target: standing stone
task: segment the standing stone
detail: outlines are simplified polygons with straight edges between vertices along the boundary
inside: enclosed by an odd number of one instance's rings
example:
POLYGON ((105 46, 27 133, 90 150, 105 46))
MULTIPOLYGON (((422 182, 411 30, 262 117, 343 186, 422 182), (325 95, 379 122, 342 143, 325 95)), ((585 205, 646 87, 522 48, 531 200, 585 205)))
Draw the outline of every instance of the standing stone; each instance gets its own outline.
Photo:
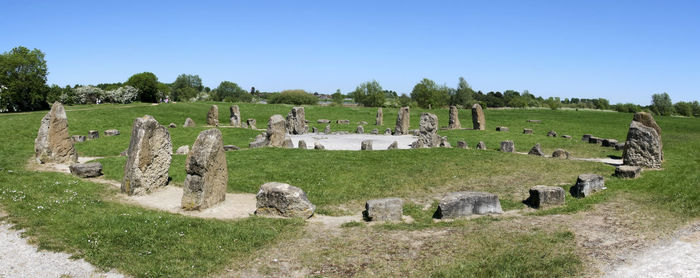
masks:
POLYGON ((452 148, 451 143, 450 145, 449 141, 448 141, 446 136, 442 136, 444 137, 440 137, 440 140, 439 147, 444 148, 452 148))
POLYGON ((150 192, 159 187, 167 185, 168 181, 168 172, 172 158, 172 145, 170 135, 168 129, 160 124, 151 115, 147 115, 134 120, 127 157, 128 157, 124 168, 124 176, 121 186, 121 192, 131 195, 142 195, 150 192))
POLYGON ((301 149, 307 149, 307 145, 305 141, 303 140, 299 140, 298 143, 298 148, 301 149))
POLYGON ((571 195, 578 198, 587 197, 596 192, 606 189, 604 185, 604 179, 602 176, 594 174, 583 174, 579 175, 576 183, 570 190, 571 195))
POLYGON ((511 153, 515 152, 514 143, 512 140, 504 140, 506 141, 502 141, 500 145, 500 151, 505 152, 511 152, 511 153))
POLYGON ((171 122, 169 125, 169 128, 175 128, 178 126, 176 124, 171 122))
POLYGON ((398 141, 394 141, 393 143, 388 146, 387 150, 398 149, 398 141))
POLYGON ((479 141, 476 146, 476 149, 481 150, 487 150, 487 148, 484 142, 483 141, 479 141))
POLYGON ((283 147, 287 132, 286 131, 286 125, 285 120, 280 114, 276 114, 271 116, 268 122, 267 131, 267 138, 269 142, 267 145, 275 147, 283 147))
POLYGON ((253 142, 249 143, 249 149, 260 148, 264 147, 268 145, 267 132, 263 132, 263 133, 256 136, 253 142))
POLYGON ((312 127, 312 133, 318 133, 318 128, 316 127, 312 127))
POLYGON ((568 151, 561 149, 557 149, 553 152, 552 156, 553 158, 557 158, 568 159, 570 158, 570 154, 568 151))
POLYGON ((623 152, 623 160, 625 165, 639 166, 651 168, 660 168, 663 161, 662 141, 660 135, 661 130, 650 114, 644 112, 640 112, 635 114, 628 133, 623 152))
POLYGON ((376 125, 379 126, 383 125, 383 111, 381 107, 379 108, 378 108, 376 116, 376 125))
POLYGON ((357 127, 356 132, 358 134, 364 134, 364 127, 360 125, 360 126, 357 127))
POLYGON ((403 207, 403 203, 402 199, 398 198, 386 198, 382 199, 376 199, 367 201, 365 205, 365 211, 363 211, 363 218, 368 221, 401 221, 402 217, 403 207))
POLYGON ((485 121, 485 117, 481 105, 477 103, 472 106, 472 115, 473 129, 476 130, 485 130, 486 128, 485 121))
POLYGON ((183 195, 181 201, 181 207, 185 210, 198 210, 210 207, 220 202, 224 201, 228 182, 228 170, 225 153, 223 147, 222 135, 220 129, 210 129, 201 132, 194 143, 192 149, 189 153, 185 162, 187 175, 183 187, 183 195))
POLYGON ((463 191, 461 192, 457 192, 449 193, 441 199, 437 210, 434 215, 435 218, 442 219, 446 218, 450 219, 470 216, 474 214, 487 214, 496 213, 498 214, 503 213, 498 197, 494 194, 483 192, 463 191))
POLYGON ((331 128, 330 123, 328 126, 327 124, 325 128, 324 129, 324 134, 330 134, 331 132, 331 128))
POLYGON ((305 116, 305 111, 304 107, 293 107, 286 117, 286 128, 288 133, 297 135, 306 134, 308 129, 307 128, 305 116))
POLYGON ((86 136, 82 135, 75 135, 71 136, 72 143, 73 142, 85 142, 86 140, 86 136))
POLYGON ((461 140, 457 142, 457 148, 466 149, 468 149, 468 146, 466 141, 461 140))
POLYGON ((256 126, 256 119, 252 118, 248 118, 246 124, 247 122, 247 124, 250 129, 257 129, 256 126))
POLYGON ((184 123, 183 126, 184 127, 193 127, 195 126, 195 122, 190 118, 187 118, 184 123))
POLYGON ((502 132, 508 132, 509 130, 509 128, 508 127, 500 126, 496 128, 497 131, 502 132))
POLYGON ((102 171, 103 168, 101 163, 97 162, 92 163, 78 164, 69 165, 69 169, 72 174, 82 178, 89 178, 101 176, 103 174, 102 171))
POLYGON ((548 137, 557 137, 557 133, 556 132, 552 130, 553 131, 549 131, 547 134, 548 137))
POLYGON ((462 127, 461 126, 458 115, 458 110, 456 106, 450 106, 449 109, 449 123, 448 128, 451 129, 459 129, 462 127))
POLYGON ((539 143, 536 143, 536 145, 532 147, 532 149, 527 153, 530 155, 542 156, 543 157, 545 156, 544 152, 543 152, 539 143))
POLYGON ((310 217, 314 214, 315 206, 308 200, 307 196, 303 190, 285 183, 271 182, 262 185, 259 191, 256 195, 256 206, 255 215, 291 217, 300 217, 305 219, 310 217))
POLYGON ((290 137, 285 137, 284 141, 283 142, 283 148, 294 148, 293 142, 292 141, 290 137))
POLYGON ((410 108, 408 107, 403 107, 399 109, 398 113, 397 118, 394 135, 405 135, 409 134, 410 122, 410 108))
POLYGON ((525 201, 525 203, 532 207, 536 208, 540 208, 544 207, 561 205, 565 204, 565 190, 560 187, 538 185, 529 189, 529 197, 525 201))
POLYGON ((317 142, 315 142, 314 145, 314 149, 319 150, 325 150, 325 148, 321 143, 317 142))
POLYGON ((641 167, 637 166, 622 165, 617 167, 616 166, 615 174, 613 174, 617 177, 622 178, 629 178, 633 179, 639 177, 641 173, 641 167))
POLYGON ((361 150, 372 150, 372 140, 363 140, 361 143, 361 150))
POLYGON ((431 113, 422 113, 420 119, 420 123, 418 139, 419 145, 427 148, 438 147, 440 143, 440 137, 437 133, 438 128, 438 117, 431 113))
POLYGON ((88 134, 88 138, 87 138, 88 140, 97 139, 99 138, 99 131, 95 130, 90 130, 88 134))
POLYGON ((653 128, 657 133, 660 137, 661 135, 661 129, 655 121, 652 115, 652 114, 645 112, 636 112, 633 117, 633 121, 639 122, 641 123, 645 126, 653 128))
POLYGON ((105 136, 115 136, 120 135, 120 132, 116 129, 107 129, 109 130, 105 130, 104 133, 105 136))
POLYGON ((533 130, 532 129, 524 128, 523 130, 523 134, 533 134, 533 130))
POLYGON ((230 125, 234 127, 241 127, 241 120, 240 110, 238 105, 234 105, 230 106, 230 125))
POLYGON ((377 128, 374 128, 371 132, 372 135, 378 135, 378 131, 379 132, 377 128))
POLYGON ((190 145, 185 145, 178 147, 175 153, 175 154, 180 155, 184 155, 188 154, 190 149, 189 146, 190 145))
POLYGON ((591 136, 592 138, 592 135, 590 134, 585 134, 583 135, 581 140, 585 142, 588 142, 591 136))
POLYGON ((218 126, 219 124, 218 117, 219 115, 218 110, 218 106, 213 104, 208 112, 206 121, 207 125, 214 126, 218 126))
POLYGON ((35 143, 35 155, 37 162, 42 164, 51 162, 54 163, 68 163, 70 164, 78 162, 78 156, 76 152, 72 141, 68 131, 68 122, 64 107, 59 102, 55 102, 52 106, 51 110, 42 118, 41 123, 35 143))

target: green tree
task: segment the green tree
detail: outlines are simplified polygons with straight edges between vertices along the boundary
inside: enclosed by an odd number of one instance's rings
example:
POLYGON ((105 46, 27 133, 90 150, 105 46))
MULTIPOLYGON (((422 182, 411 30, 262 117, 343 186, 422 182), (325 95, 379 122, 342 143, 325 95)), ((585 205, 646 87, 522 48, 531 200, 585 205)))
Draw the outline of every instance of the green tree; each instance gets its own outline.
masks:
POLYGON ((459 82, 456 90, 452 91, 454 92, 450 97, 450 105, 458 105, 464 107, 470 107, 474 100, 474 91, 463 77, 459 77, 459 82))
POLYGON ((222 81, 219 85, 213 92, 213 99, 217 101, 240 102, 251 102, 253 98, 253 95, 239 87, 236 83, 228 81, 222 81))
POLYGON ((333 101, 334 104, 338 105, 342 105, 344 101, 344 97, 339 88, 338 90, 337 88, 336 92, 331 95, 331 97, 333 101))
POLYGON ((139 91, 139 100, 143 102, 158 102, 158 85, 159 83, 156 75, 150 72, 144 72, 142 73, 134 74, 129 78, 125 84, 131 86, 135 88, 139 91))
POLYGON ((561 101, 559 97, 549 97, 546 101, 545 99, 545 104, 552 110, 558 110, 561 106, 561 101))
POLYGON ((356 102, 368 107, 379 107, 383 106, 385 99, 385 94, 382 88, 376 80, 365 82, 356 87, 353 93, 353 97, 356 102))
POLYGON ((11 51, 0 54, 0 110, 17 111, 25 111, 43 109, 47 108, 46 96, 49 89, 46 82, 48 71, 44 53, 37 49, 30 50, 22 46, 13 48, 11 51))
POLYGON ((700 103, 698 101, 694 101, 691 106, 692 106, 693 111, 693 115, 696 117, 700 117, 700 103))
POLYGON ((306 104, 311 105, 318 103, 318 98, 312 94, 300 89, 296 89, 294 90, 285 90, 277 94, 271 94, 268 98, 268 102, 272 104, 278 104, 280 103, 298 105, 302 105, 306 104))
POLYGON ((654 113, 658 115, 662 115, 666 116, 671 115, 673 108, 672 102, 669 95, 665 92, 660 94, 652 94, 652 100, 651 109, 654 113))
POLYGON ((446 86, 440 86, 430 79, 424 78, 422 81, 415 85, 411 93, 411 97, 420 107, 427 108, 430 106, 435 108, 447 105, 449 98, 449 88, 446 86))
POLYGON ((191 99, 197 97, 199 92, 200 92, 204 89, 201 78, 197 75, 184 74, 180 74, 172 85, 172 92, 174 100, 179 100, 183 101, 191 99))
POLYGON ((694 116, 693 115, 693 110, 692 103, 688 102, 684 102, 682 101, 675 104, 674 103, 674 108, 675 112, 683 116, 690 117, 694 116))

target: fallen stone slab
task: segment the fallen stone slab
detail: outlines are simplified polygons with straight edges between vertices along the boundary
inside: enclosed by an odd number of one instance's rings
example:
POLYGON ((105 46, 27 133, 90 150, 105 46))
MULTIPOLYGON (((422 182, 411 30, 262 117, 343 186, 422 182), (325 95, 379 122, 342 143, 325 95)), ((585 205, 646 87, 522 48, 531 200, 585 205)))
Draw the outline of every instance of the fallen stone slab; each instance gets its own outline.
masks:
POLYGON ((364 121, 360 121, 356 123, 359 125, 368 125, 368 122, 364 121))
POLYGON ((93 162, 91 163, 77 164, 69 165, 69 169, 72 174, 82 178, 89 178, 101 176, 103 167, 101 163, 97 162, 93 162))
POLYGON ((460 192, 454 192, 446 194, 441 200, 437 210, 434 215, 434 218, 443 219, 451 219, 470 216, 475 214, 479 215, 496 213, 497 214, 503 213, 499 200, 497 195, 491 193, 470 191, 462 191, 460 192))
POLYGON ((496 127, 496 131, 503 132, 508 132, 509 130, 509 128, 508 127, 500 126, 498 127, 496 127))
POLYGON ((592 135, 590 134, 585 134, 583 135, 581 140, 585 142, 588 142, 591 136, 592 138, 592 135))
POLYGON ((579 175, 576 183, 570 190, 571 195, 578 198, 582 198, 587 197, 594 193, 605 189, 604 179, 602 176, 595 174, 583 174, 579 175))
POLYGON ((91 130, 88 132, 88 136, 87 138, 88 140, 97 139, 99 138, 99 131, 95 130, 91 130))
POLYGON ((616 167, 614 176, 615 175, 616 177, 623 178, 634 179, 639 177, 641 173, 642 169, 640 166, 621 165, 621 166, 616 167))
POLYGON ((109 130, 105 130, 104 133, 105 136, 115 136, 120 135, 120 134, 119 130, 115 129, 107 129, 109 130))
POLYGON ((530 155, 532 155, 544 157, 545 155, 541 148, 540 144, 538 143, 536 143, 536 145, 532 147, 528 153, 530 155))
POLYGON ((402 221, 403 203, 402 199, 398 198, 385 198, 383 199, 375 199, 367 201, 365 205, 365 211, 363 211, 363 218, 367 221, 402 221))
POLYGON ((533 134, 533 130, 532 129, 524 128, 523 130, 523 134, 533 134))
POLYGON ((238 146, 234 145, 223 145, 224 152, 225 151, 236 151, 241 149, 238 146))
POLYGON ((542 120, 528 120, 525 122, 536 123, 542 123, 542 120))
POLYGON ((350 124, 350 121, 348 120, 337 120, 336 123, 339 124, 350 124))
POLYGON ((613 139, 603 139, 602 142, 602 146, 605 147, 615 147, 617 145, 618 141, 619 140, 613 139))
POLYGON ((297 187, 288 184, 275 182, 270 182, 262 185, 259 191, 256 195, 256 206, 255 215, 291 217, 300 217, 305 219, 310 217, 314 214, 315 206, 308 200, 307 196, 303 190, 297 187))
POLYGON ((317 123, 324 124, 329 124, 331 121, 327 119, 319 119, 318 118, 317 123))
POLYGON ((82 135, 74 135, 70 137, 73 142, 85 142, 87 138, 86 136, 82 135))
POLYGON ((595 144, 602 144, 603 139, 598 137, 593 136, 592 135, 589 139, 588 143, 595 144))
POLYGON ((570 157, 570 153, 567 151, 563 149, 557 149, 552 153, 552 157, 555 158, 569 159, 570 157))
POLYGON ((539 185, 538 186, 532 187, 529 191, 529 197, 525 201, 526 204, 534 208, 539 208, 552 206, 556 206, 565 204, 565 190, 560 187, 539 185))
POLYGON ((511 153, 515 152, 514 142, 511 140, 504 140, 506 141, 502 141, 500 145, 500 151, 505 152, 511 152, 511 153))

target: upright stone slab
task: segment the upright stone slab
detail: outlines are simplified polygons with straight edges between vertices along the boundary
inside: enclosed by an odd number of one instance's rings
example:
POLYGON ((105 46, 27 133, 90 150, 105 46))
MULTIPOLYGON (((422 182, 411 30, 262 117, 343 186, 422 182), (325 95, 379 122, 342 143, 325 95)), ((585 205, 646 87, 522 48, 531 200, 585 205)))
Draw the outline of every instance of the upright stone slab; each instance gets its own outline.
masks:
POLYGON ((223 148, 225 152, 232 151, 237 151, 241 149, 238 146, 234 145, 223 145, 223 148))
POLYGON ((372 150, 372 140, 363 140, 361 143, 361 150, 372 150))
POLYGON ((483 141, 479 141, 476 146, 476 149, 481 150, 487 150, 487 148, 484 142, 483 141))
POLYGON ((393 143, 388 146, 387 150, 398 149, 398 141, 394 141, 393 143))
POLYGON ((514 142, 511 140, 504 140, 506 141, 502 141, 500 145, 500 151, 505 152, 511 152, 511 153, 515 152, 514 142))
POLYGON ((218 129, 210 129, 201 132, 194 143, 192 148, 187 157, 185 164, 185 169, 187 174, 183 188, 183 195, 181 201, 181 207, 185 210, 198 210, 207 208, 224 201, 227 187, 228 177, 226 158, 224 151, 221 131, 218 129))
POLYGON ((268 122, 267 129, 267 138, 269 142, 268 145, 275 147, 283 147, 285 138, 287 133, 286 130, 286 123, 284 118, 280 114, 276 114, 271 116, 268 122))
POLYGON ((324 129, 324 134, 329 134, 331 133, 331 129, 330 124, 328 125, 326 125, 324 129))
POLYGON ((422 113, 420 119, 420 126, 419 130, 418 141, 421 147, 430 148, 434 147, 438 147, 441 141, 437 133, 438 127, 438 117, 431 113, 422 113))
POLYGON ((246 122, 249 128, 252 129, 257 129, 256 124, 256 119, 252 118, 248 118, 246 122))
POLYGON ((184 121, 183 127, 193 127, 195 126, 195 122, 190 118, 186 118, 185 123, 184 121))
POLYGON ((536 145, 532 147, 530 151, 527 153, 530 155, 540 156, 544 157, 545 155, 541 148, 540 144, 538 143, 536 143, 536 145))
POLYGON ((218 118, 219 114, 218 111, 218 106, 216 105, 212 105, 210 108, 210 110, 208 112, 206 121, 207 125, 214 126, 218 126, 219 124, 218 118))
POLYGON ((55 102, 52 106, 51 110, 42 118, 40 127, 35 142, 35 156, 38 163, 77 163, 78 157, 71 138, 68 131, 68 122, 64 107, 59 102, 55 102))
POLYGON ((230 125, 234 127, 241 127, 241 120, 240 110, 238 105, 234 105, 230 106, 230 125))
POLYGON ((475 214, 482 215, 482 214, 503 213, 498 197, 494 194, 483 192, 463 191, 450 193, 441 199, 437 210, 434 215, 435 218, 442 219, 451 219, 470 216, 475 214))
POLYGON ((456 106, 450 106, 449 109, 449 119, 448 128, 451 129, 457 129, 461 128, 461 124, 459 120, 458 114, 458 110, 456 106))
POLYGON ((629 129, 623 152, 623 161, 625 165, 640 166, 650 168, 661 168, 663 160, 663 149, 660 133, 660 128, 656 123, 651 115, 643 112, 635 113, 635 115, 629 129))
POLYGON ((167 185, 168 179, 168 172, 172 159, 172 145, 170 135, 168 129, 164 126, 160 125, 152 116, 146 115, 146 116, 135 119, 133 124, 129 147, 127 153, 127 159, 124 169, 124 176, 121 185, 121 191, 129 195, 142 195, 150 192, 159 187, 167 185))
POLYGON ((308 199, 304 191, 297 187, 292 186, 288 184, 275 182, 270 182, 262 185, 259 191, 256 195, 256 208, 255 215, 275 216, 308 218, 314 215, 315 207, 308 199))
POLYGON ((288 133, 297 135, 306 134, 308 129, 306 122, 305 115, 305 111, 304 107, 293 107, 286 117, 286 128, 288 133))
POLYGON ((358 134, 364 134, 364 127, 361 125, 357 127, 356 132, 358 134))
POLYGON ((477 103, 472 106, 472 115, 473 129, 476 130, 485 130, 486 128, 485 121, 485 117, 481 105, 477 103))
POLYGON ((381 107, 379 108, 378 108, 376 116, 376 125, 379 126, 383 125, 383 111, 381 107))
POLYGON ((548 186, 538 185, 529 189, 529 197, 525 201, 526 204, 532 207, 537 208, 562 205, 565 204, 565 191, 562 187, 548 186))
POLYGON ((410 108, 408 107, 403 107, 399 109, 396 123, 394 135, 405 135, 409 134, 410 122, 410 108))
POLYGON ((604 179, 602 176, 595 174, 583 174, 579 175, 576 183, 570 190, 571 195, 578 198, 588 197, 593 193, 606 189, 604 185, 604 179))
POLYGON ((367 201, 365 205, 365 211, 363 211, 363 218, 367 221, 402 221, 403 203, 402 199, 398 198, 385 198, 383 199, 376 199, 367 201))
POLYGON ((302 140, 299 140, 298 143, 298 148, 301 149, 307 149, 307 145, 306 141, 302 140))

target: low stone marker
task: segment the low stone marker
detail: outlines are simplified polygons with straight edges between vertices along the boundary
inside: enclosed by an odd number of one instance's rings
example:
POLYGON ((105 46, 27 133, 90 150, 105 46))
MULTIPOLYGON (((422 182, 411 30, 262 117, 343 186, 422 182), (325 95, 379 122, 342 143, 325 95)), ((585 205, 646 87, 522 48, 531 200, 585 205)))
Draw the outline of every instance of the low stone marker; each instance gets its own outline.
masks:
POLYGON ((241 149, 238 146, 234 145, 224 145, 223 147, 224 151, 236 151, 241 149))
POLYGON ((289 148, 290 144, 293 148, 293 144, 287 134, 285 119, 279 114, 276 114, 271 116, 268 122, 268 126, 266 131, 256 137, 254 141, 249 144, 249 148, 256 148, 268 146, 273 147, 280 147, 289 148))
POLYGON ((570 154, 568 151, 561 149, 557 149, 552 153, 552 157, 555 158, 569 159, 570 158, 570 154))
POLYGON ((169 125, 169 128, 175 128, 178 126, 176 124, 171 122, 169 125))
POLYGON ((483 110, 480 104, 477 103, 472 106, 471 111, 472 109, 472 117, 473 129, 476 130, 485 130, 486 128, 485 117, 483 111, 483 110))
POLYGON ((500 151, 505 152, 511 152, 511 153, 515 152, 514 142, 511 140, 504 140, 506 141, 502 141, 500 145, 500 151))
POLYGON ((358 134, 364 134, 364 127, 361 125, 357 127, 356 132, 358 134))
POLYGON ((583 174, 579 175, 576 183, 570 190, 571 195, 578 198, 589 197, 591 194, 605 189, 604 179, 602 176, 595 174, 583 174))
POLYGON ((461 128, 461 124, 459 120, 458 113, 459 112, 456 106, 450 106, 449 109, 449 115, 448 128, 451 129, 457 129, 461 128))
POLYGON ((206 124, 210 126, 218 126, 219 124, 218 116, 219 116, 218 110, 218 106, 216 105, 212 105, 207 113, 206 124))
POLYGON ((375 199, 367 201, 365 205, 365 211, 363 211, 363 218, 367 221, 402 221, 403 203, 402 199, 398 198, 385 198, 383 199, 375 199))
POLYGON ((105 136, 115 136, 120 135, 120 134, 119 130, 115 129, 107 129, 109 130, 105 130, 104 133, 105 136))
POLYGON ((496 213, 497 214, 503 213, 498 197, 494 194, 484 192, 466 191, 447 193, 441 200, 437 210, 434 215, 434 218, 443 219, 451 219, 470 216, 476 214, 480 215, 496 213))
POLYGON ((318 118, 317 123, 324 124, 329 124, 331 121, 327 119, 319 119, 318 118))
POLYGON ((556 132, 552 130, 553 131, 549 131, 547 134, 548 137, 557 137, 557 133, 556 132))
POLYGON ((396 122, 394 135, 405 135, 409 134, 410 122, 410 108, 408 107, 403 107, 399 109, 396 122))
POLYGON ((99 131, 95 130, 90 130, 88 133, 88 138, 87 138, 88 140, 97 139, 99 138, 99 131))
POLYGON ((603 147, 615 147, 617 145, 618 141, 619 140, 613 139, 603 139, 602 144, 603 147))
POLYGON ((69 169, 72 174, 82 178, 89 178, 101 176, 103 174, 102 171, 103 168, 101 163, 97 162, 92 163, 78 164, 69 165, 69 169))
POLYGON ((572 136, 568 135, 562 135, 561 137, 565 139, 572 139, 572 136))
POLYGON ((331 127, 330 125, 326 125, 326 127, 324 129, 324 134, 330 134, 331 132, 331 127))
POLYGON ((565 204, 565 190, 560 187, 538 185, 529 189, 529 197, 525 201, 526 204, 534 208, 541 208, 545 207, 561 205, 565 204))
POLYGON ((350 124, 350 121, 348 120, 337 120, 336 123, 339 124, 350 124))
POLYGON ((442 136, 444 137, 440 137, 440 142, 438 146, 442 148, 452 148, 452 147, 448 140, 446 136, 442 136))
POLYGON ((496 131, 503 132, 508 132, 509 130, 509 128, 508 127, 500 126, 498 127, 496 127, 496 131))
POLYGON ((249 128, 252 129, 257 129, 256 124, 256 119, 252 118, 248 118, 246 122, 249 128))
POLYGON ((302 140, 299 140, 298 143, 298 148, 301 149, 307 149, 307 146, 306 141, 302 140))
POLYGON ((297 135, 306 134, 308 129, 305 118, 305 111, 304 107, 293 107, 286 117, 285 123, 287 132, 290 134, 295 134, 297 135))
POLYGON ((256 206, 255 215, 293 217, 310 218, 314 213, 315 207, 308 199, 304 191, 297 187, 288 184, 275 182, 270 182, 262 185, 259 191, 256 195, 256 206))
POLYGON ((487 150, 487 148, 484 142, 483 141, 479 141, 476 146, 476 149, 481 150, 487 150))
POLYGON ((394 149, 398 149, 398 141, 394 141, 393 143, 389 145, 387 149, 390 150, 394 149))
POLYGON ((583 135, 581 140, 585 142, 588 142, 591 136, 592 138, 592 135, 590 134, 585 134, 583 135))
POLYGON ((236 127, 241 127, 242 125, 242 120, 240 112, 240 109, 238 105, 233 105, 229 107, 230 112, 230 116, 229 121, 231 126, 236 127))
POLYGON ((283 147, 286 148, 294 148, 293 142, 292 142, 291 138, 287 137, 286 136, 283 142, 283 147))
POLYGON ((542 120, 528 120, 525 122, 536 123, 542 123, 542 120))
POLYGON ((318 133, 318 128, 316 127, 312 127, 312 133, 318 133))
POLYGON ((537 144, 533 146, 528 153, 530 155, 532 155, 544 157, 545 155, 541 148, 541 147, 539 143, 535 143, 537 144))
POLYGON ((602 144, 603 139, 598 137, 593 136, 592 135, 589 139, 588 143, 593 144, 602 144))
POLYGON ((190 145, 185 145, 178 147, 175 153, 175 154, 180 155, 184 155, 188 154, 190 149, 189 146, 190 145))
POLYGON ((363 140, 361 143, 361 150, 372 150, 372 140, 363 140))
POLYGON ((468 146, 466 141, 462 140, 461 140, 457 142, 457 148, 466 149, 468 149, 468 146))
POLYGON ((379 132, 377 128, 374 128, 370 133, 373 135, 378 135, 378 131, 379 132))
POLYGON ((392 132, 390 128, 386 128, 384 134, 385 135, 392 135, 392 132))
POLYGON ((314 145, 314 149, 319 150, 325 150, 325 148, 321 143, 317 142, 315 142, 314 145))
POLYGON ((121 185, 121 192, 131 195, 140 195, 149 193, 159 187, 166 186, 168 182, 168 172, 172 159, 172 145, 170 135, 168 129, 158 123, 156 119, 148 115, 134 119, 126 163, 124 167, 124 176, 121 185))
POLYGON ((523 134, 533 134, 533 130, 532 129, 524 128, 523 130, 523 134))
POLYGON ((186 118, 185 123, 184 121, 183 127, 193 127, 195 126, 195 122, 190 118, 186 118))
POLYGON ((621 165, 621 166, 616 167, 614 176, 621 178, 625 178, 634 179, 639 177, 641 173, 642 169, 640 166, 621 165))
POLYGON ((219 129, 214 128, 202 131, 194 142, 193 146, 186 159, 185 168, 187 175, 183 187, 183 195, 181 201, 181 207, 185 210, 198 210, 207 208, 224 201, 225 197, 228 180, 228 169, 223 147, 222 135, 219 129))
POLYGON ((75 135, 71 136, 72 143, 73 142, 85 142, 87 138, 85 137, 87 136, 81 135, 75 135))
POLYGON ((383 110, 380 106, 377 111, 375 123, 378 127, 379 126, 383 125, 383 110))

